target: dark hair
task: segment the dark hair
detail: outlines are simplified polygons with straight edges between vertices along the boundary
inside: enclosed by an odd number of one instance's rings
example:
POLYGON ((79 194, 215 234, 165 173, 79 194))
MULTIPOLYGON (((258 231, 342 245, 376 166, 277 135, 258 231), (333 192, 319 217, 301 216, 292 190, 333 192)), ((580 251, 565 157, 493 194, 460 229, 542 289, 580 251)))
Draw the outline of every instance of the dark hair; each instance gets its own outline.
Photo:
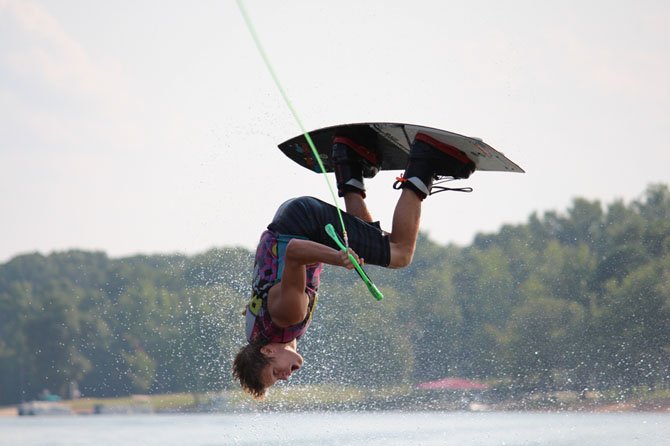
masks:
POLYGON ((269 343, 264 339, 256 339, 240 349, 235 358, 233 364, 233 376, 240 381, 243 390, 256 399, 261 400, 265 397, 266 391, 266 386, 262 383, 261 376, 262 370, 270 363, 270 359, 266 355, 261 352, 261 348, 269 343))

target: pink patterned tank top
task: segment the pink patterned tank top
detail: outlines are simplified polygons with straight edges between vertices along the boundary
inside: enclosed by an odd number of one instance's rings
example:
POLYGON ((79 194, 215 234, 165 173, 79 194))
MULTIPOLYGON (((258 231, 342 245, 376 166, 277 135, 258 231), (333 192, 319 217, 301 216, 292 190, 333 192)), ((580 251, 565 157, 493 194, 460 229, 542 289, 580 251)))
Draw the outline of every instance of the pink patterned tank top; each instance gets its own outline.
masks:
POLYGON ((309 298, 308 312, 304 320, 298 324, 288 327, 280 327, 273 323, 268 310, 268 296, 270 288, 281 280, 286 246, 290 239, 303 237, 277 234, 267 229, 262 235, 256 252, 252 285, 252 296, 246 308, 246 330, 247 340, 251 342, 261 337, 271 343, 285 343, 299 338, 305 333, 311 322, 313 313, 317 300, 317 294, 323 263, 318 263, 306 266, 306 287, 305 291, 309 298))

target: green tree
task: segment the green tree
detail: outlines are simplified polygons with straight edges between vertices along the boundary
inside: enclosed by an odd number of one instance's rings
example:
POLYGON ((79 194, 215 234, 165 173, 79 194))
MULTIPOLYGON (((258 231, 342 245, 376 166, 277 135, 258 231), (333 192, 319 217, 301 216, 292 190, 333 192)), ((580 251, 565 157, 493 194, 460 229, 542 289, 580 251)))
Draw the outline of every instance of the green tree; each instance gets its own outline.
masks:
POLYGON ((507 349, 508 373, 516 382, 519 387, 529 389, 538 388, 549 388, 564 384, 555 382, 556 374, 575 367, 580 358, 576 357, 582 337, 582 329, 585 317, 585 309, 577 303, 548 297, 537 297, 529 300, 515 310, 500 337, 507 349))
POLYGON ((607 285, 607 291, 602 304, 603 309, 598 320, 599 343, 605 355, 601 359, 601 372, 610 382, 621 383, 626 386, 647 385, 652 387, 668 376, 668 357, 667 347, 670 343, 670 294, 668 284, 670 280, 670 254, 635 270, 620 281, 611 280, 607 285))

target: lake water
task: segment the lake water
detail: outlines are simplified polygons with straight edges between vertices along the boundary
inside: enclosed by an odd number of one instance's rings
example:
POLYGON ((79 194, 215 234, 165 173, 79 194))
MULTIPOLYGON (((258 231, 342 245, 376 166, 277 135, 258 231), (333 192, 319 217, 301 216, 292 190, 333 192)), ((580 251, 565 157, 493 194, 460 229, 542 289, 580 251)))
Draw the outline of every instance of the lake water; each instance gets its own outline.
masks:
POLYGON ((272 413, 189 415, 148 415, 49 417, 20 417, 0 418, 0 445, 59 446, 92 445, 96 446, 141 445, 217 446, 222 445, 319 445, 373 445, 394 446, 398 445, 511 446, 631 446, 670 446, 670 413, 624 413, 602 414, 566 413, 476 413, 400 412, 357 412, 353 413, 272 413))

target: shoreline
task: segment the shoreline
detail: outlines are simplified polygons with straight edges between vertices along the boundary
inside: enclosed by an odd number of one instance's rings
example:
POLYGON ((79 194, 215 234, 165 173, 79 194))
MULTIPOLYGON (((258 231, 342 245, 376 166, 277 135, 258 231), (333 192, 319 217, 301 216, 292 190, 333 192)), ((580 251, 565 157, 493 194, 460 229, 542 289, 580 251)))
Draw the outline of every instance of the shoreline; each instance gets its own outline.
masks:
POLYGON ((143 394, 101 398, 89 397, 68 400, 48 401, 34 401, 0 407, 0 417, 62 415, 109 415, 205 413, 316 412, 320 411, 341 412, 351 411, 364 412, 387 411, 433 412, 537 412, 619 413, 651 412, 658 413, 670 413, 670 391, 663 389, 653 392, 628 393, 625 398, 612 393, 590 392, 536 392, 505 399, 489 393, 476 391, 461 391, 423 390, 408 386, 388 387, 376 389, 322 384, 286 386, 272 390, 263 401, 255 401, 239 389, 202 393, 143 394))
MULTIPOLYGON (((115 403, 116 399, 111 398, 106 410, 100 411, 100 404, 94 407, 82 406, 80 401, 74 400, 67 400, 53 403, 61 408, 65 407, 71 411, 70 413, 23 415, 28 417, 55 416, 128 415, 153 414, 157 415, 166 414, 234 414, 254 412, 365 412, 395 411, 426 412, 519 413, 639 413, 665 413, 670 414, 670 401, 658 402, 631 402, 573 405, 567 405, 563 404, 552 407, 524 407, 518 403, 496 404, 474 404, 464 408, 449 407, 423 406, 415 405, 406 408, 394 407, 372 407, 345 405, 326 405, 318 404, 302 408, 296 405, 274 404, 243 404, 216 409, 211 407, 200 407, 188 406, 155 410, 148 405, 138 410, 137 406, 129 406, 115 403)), ((19 404, 10 406, 0 406, 0 418, 20 417, 19 404)))

